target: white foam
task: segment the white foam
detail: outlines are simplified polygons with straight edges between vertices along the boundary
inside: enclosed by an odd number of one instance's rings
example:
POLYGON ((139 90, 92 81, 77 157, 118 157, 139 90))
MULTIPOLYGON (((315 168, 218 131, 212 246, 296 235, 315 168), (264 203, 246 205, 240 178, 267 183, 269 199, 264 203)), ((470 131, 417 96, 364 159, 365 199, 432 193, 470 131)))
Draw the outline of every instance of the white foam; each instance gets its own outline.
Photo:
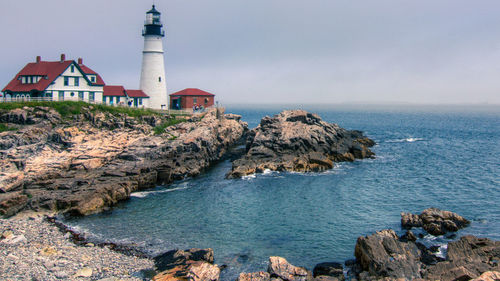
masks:
POLYGON ((188 185, 186 184, 182 186, 181 187, 165 189, 163 190, 147 191, 141 192, 135 192, 130 195, 131 197, 142 198, 146 197, 152 194, 156 194, 172 192, 174 191, 183 190, 188 188, 188 185))
POLYGON ((407 137, 409 138, 398 139, 388 140, 384 142, 391 143, 397 143, 410 142, 425 141, 423 140, 425 139, 421 138, 407 137))

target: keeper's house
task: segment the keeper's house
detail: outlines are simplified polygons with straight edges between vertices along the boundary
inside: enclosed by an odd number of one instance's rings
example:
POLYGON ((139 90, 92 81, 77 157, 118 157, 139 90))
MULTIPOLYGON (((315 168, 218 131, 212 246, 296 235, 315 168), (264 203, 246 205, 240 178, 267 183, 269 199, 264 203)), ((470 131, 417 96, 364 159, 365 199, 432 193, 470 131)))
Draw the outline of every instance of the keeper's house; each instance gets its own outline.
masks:
POLYGON ((40 56, 37 57, 35 62, 27 64, 2 91, 1 100, 6 101, 28 101, 32 100, 55 101, 83 101, 91 103, 102 103, 110 105, 118 105, 134 107, 149 107, 149 97, 142 90, 127 90, 122 86, 107 86, 100 75, 88 67, 83 64, 83 60, 79 57, 78 61, 70 60, 66 60, 63 53, 59 61, 42 61, 40 56))
POLYGON ((205 108, 211 107, 214 105, 214 101, 215 95, 211 93, 199 89, 193 88, 188 88, 183 90, 170 94, 170 108, 178 110, 192 110, 194 106, 202 106, 205 108))
POLYGON ((59 101, 68 100, 79 101, 77 100, 92 102, 101 101, 103 97, 103 87, 105 84, 102 78, 96 72, 84 65, 82 59, 78 59, 78 63, 73 60, 66 60, 63 53, 59 61, 42 61, 40 56, 37 56, 35 62, 27 64, 2 91, 4 95, 5 100, 40 100, 59 101))

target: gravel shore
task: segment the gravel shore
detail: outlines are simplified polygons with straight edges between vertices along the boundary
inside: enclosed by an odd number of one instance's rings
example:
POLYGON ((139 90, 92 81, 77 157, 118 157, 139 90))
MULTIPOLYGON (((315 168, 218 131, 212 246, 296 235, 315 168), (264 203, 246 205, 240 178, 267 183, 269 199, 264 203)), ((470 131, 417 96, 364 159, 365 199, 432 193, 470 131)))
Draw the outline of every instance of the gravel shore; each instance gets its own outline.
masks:
POLYGON ((77 245, 72 242, 70 233, 65 233, 52 223, 48 221, 43 214, 26 214, 10 219, 0 219, 0 280, 104 280, 108 281, 115 280, 145 280, 145 276, 153 269, 154 264, 151 259, 129 256, 111 250, 107 247, 99 247, 89 243, 84 246, 77 245))

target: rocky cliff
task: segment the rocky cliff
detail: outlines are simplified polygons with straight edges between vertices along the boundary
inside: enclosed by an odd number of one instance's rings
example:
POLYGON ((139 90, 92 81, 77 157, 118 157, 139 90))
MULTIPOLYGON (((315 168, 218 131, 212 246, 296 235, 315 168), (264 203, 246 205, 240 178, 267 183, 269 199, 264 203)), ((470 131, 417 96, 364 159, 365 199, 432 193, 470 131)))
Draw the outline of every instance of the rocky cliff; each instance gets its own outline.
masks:
POLYGON ((337 162, 374 157, 374 153, 368 148, 374 145, 374 141, 366 137, 359 131, 350 131, 333 124, 322 121, 318 115, 301 110, 292 110, 283 112, 273 117, 264 117, 258 127, 250 131, 246 143, 246 154, 233 162, 232 171, 226 175, 230 178, 236 178, 250 174, 262 172, 267 169, 275 171, 297 171, 301 172, 320 171, 333 168, 333 163, 337 162))
POLYGON ((205 114, 196 116, 185 122, 167 127, 172 118, 168 116, 150 115, 131 117, 125 114, 113 114, 96 110, 91 106, 82 108, 80 113, 63 117, 51 107, 28 107, 0 112, 0 121, 18 130, 0 132, 0 215, 9 216, 26 209, 66 212, 76 215, 85 215, 98 212, 128 198, 131 192, 152 187, 158 184, 166 184, 176 180, 197 175, 212 162, 219 160, 229 147, 241 138, 247 128, 245 123, 241 122, 238 116, 230 115, 226 117, 221 110, 212 109, 205 114))

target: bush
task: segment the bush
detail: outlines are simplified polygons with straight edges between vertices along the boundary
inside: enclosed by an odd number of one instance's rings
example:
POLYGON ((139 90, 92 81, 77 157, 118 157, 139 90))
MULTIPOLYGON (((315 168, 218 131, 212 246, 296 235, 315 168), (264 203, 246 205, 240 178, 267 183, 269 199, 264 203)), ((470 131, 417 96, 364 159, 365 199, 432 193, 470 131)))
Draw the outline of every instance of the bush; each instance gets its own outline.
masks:
POLYGON ((155 126, 154 130, 154 134, 157 135, 163 134, 164 133, 166 128, 173 125, 183 122, 185 121, 183 120, 173 119, 169 119, 168 122, 165 122, 157 126, 155 126))
POLYGON ((12 128, 7 126, 6 124, 2 123, 0 123, 0 132, 9 131, 13 131, 17 130, 16 128, 12 128))

